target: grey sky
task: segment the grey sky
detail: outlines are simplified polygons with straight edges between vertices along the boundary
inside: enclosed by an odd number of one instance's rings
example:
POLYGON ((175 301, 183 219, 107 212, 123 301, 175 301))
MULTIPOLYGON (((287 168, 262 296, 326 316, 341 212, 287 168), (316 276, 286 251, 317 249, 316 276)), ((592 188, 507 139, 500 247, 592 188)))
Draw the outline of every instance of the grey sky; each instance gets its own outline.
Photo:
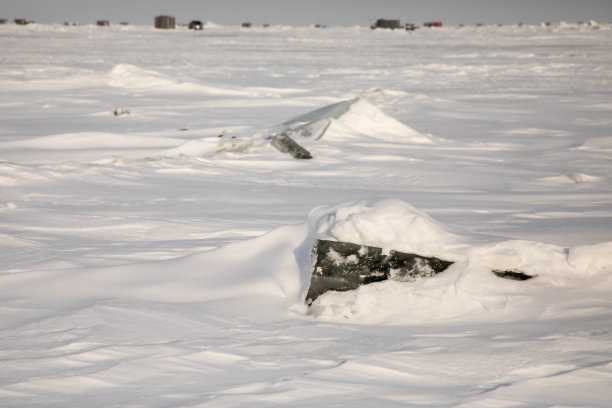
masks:
POLYGON ((24 18, 42 23, 62 23, 68 21, 89 24, 101 19, 106 19, 114 23, 125 21, 135 24, 152 24, 154 15, 168 14, 176 17, 179 24, 194 19, 232 25, 248 21, 258 25, 265 23, 274 24, 301 25, 321 24, 332 25, 368 25, 378 18, 398 18, 403 22, 422 23, 426 21, 442 21, 447 25, 484 23, 489 24, 501 23, 506 24, 518 23, 535 24, 545 21, 563 21, 572 22, 593 20, 600 21, 612 21, 612 0, 0 0, 0 18, 24 18))

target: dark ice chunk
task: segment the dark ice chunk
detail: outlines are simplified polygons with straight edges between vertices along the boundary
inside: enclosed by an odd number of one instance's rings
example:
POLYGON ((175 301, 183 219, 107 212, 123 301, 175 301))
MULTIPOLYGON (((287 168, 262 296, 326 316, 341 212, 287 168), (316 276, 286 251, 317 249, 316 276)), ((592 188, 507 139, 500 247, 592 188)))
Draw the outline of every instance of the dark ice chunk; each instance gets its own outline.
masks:
POLYGON ((425 257, 415 254, 392 251, 387 255, 383 254, 382 248, 343 242, 324 240, 315 240, 313 247, 313 258, 316 258, 309 290, 306 297, 306 302, 310 304, 320 295, 330 290, 341 291, 353 290, 363 285, 388 279, 403 281, 412 281, 422 278, 433 276, 447 269, 453 262, 447 261, 432 257, 425 257))
POLYGON ((304 148, 301 146, 285 133, 281 133, 272 137, 271 142, 274 147, 280 151, 284 153, 289 153, 293 157, 297 159, 311 159, 312 155, 304 148))
POLYGON ((492 270, 493 273, 497 276, 501 278, 521 281, 528 280, 534 277, 535 276, 529 275, 519 271, 503 270, 492 270))

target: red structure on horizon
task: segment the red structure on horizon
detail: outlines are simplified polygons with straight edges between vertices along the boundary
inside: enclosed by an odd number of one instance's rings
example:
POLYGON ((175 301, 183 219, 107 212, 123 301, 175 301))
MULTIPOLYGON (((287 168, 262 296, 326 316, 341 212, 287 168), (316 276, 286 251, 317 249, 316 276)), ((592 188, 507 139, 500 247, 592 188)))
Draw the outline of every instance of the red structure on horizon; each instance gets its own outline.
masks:
POLYGON ((427 22, 423 24, 426 27, 442 27, 443 25, 443 23, 438 21, 434 22, 427 22))

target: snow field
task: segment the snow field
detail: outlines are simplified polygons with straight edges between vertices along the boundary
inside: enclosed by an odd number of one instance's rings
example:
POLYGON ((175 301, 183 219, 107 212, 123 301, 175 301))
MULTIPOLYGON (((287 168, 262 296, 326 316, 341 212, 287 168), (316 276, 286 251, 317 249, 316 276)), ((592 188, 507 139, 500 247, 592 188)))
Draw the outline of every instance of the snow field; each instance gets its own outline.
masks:
POLYGON ((612 401, 611 324, 612 255, 610 173, 610 29, 565 24, 553 27, 492 27, 389 32, 356 27, 327 29, 276 27, 245 30, 213 25, 198 33, 181 29, 163 32, 144 27, 0 26, 0 247, 0 406, 268 407, 272 406, 603 407, 612 401), (311 274, 311 243, 318 238, 342 240, 447 259, 456 262, 439 276, 410 283, 389 280, 361 287, 357 291, 323 294, 309 309, 303 302, 311 274), (266 137, 284 128, 313 155, 313 160, 296 160, 274 149, 266 137), (490 269, 519 270, 537 277, 524 282, 499 279, 490 269), (130 113, 114 116, 117 107, 130 113))

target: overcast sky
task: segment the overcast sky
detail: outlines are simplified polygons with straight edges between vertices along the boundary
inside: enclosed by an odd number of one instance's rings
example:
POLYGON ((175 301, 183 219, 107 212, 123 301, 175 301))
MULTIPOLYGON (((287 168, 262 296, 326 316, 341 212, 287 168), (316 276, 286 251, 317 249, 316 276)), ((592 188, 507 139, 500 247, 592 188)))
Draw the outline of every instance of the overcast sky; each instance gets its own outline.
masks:
POLYGON ((612 0, 0 0, 0 18, 24 18, 41 23, 62 23, 68 21, 87 24, 103 19, 116 23, 126 21, 132 24, 153 24, 154 16, 164 14, 176 16, 178 23, 185 23, 193 19, 231 25, 249 21, 257 25, 267 23, 305 26, 314 24, 337 25, 369 25, 378 18, 398 18, 403 23, 422 23, 426 21, 441 21, 448 25, 484 23, 489 24, 501 23, 506 24, 520 23, 535 24, 545 21, 556 22, 560 21, 573 22, 594 20, 599 21, 612 21, 612 0))

